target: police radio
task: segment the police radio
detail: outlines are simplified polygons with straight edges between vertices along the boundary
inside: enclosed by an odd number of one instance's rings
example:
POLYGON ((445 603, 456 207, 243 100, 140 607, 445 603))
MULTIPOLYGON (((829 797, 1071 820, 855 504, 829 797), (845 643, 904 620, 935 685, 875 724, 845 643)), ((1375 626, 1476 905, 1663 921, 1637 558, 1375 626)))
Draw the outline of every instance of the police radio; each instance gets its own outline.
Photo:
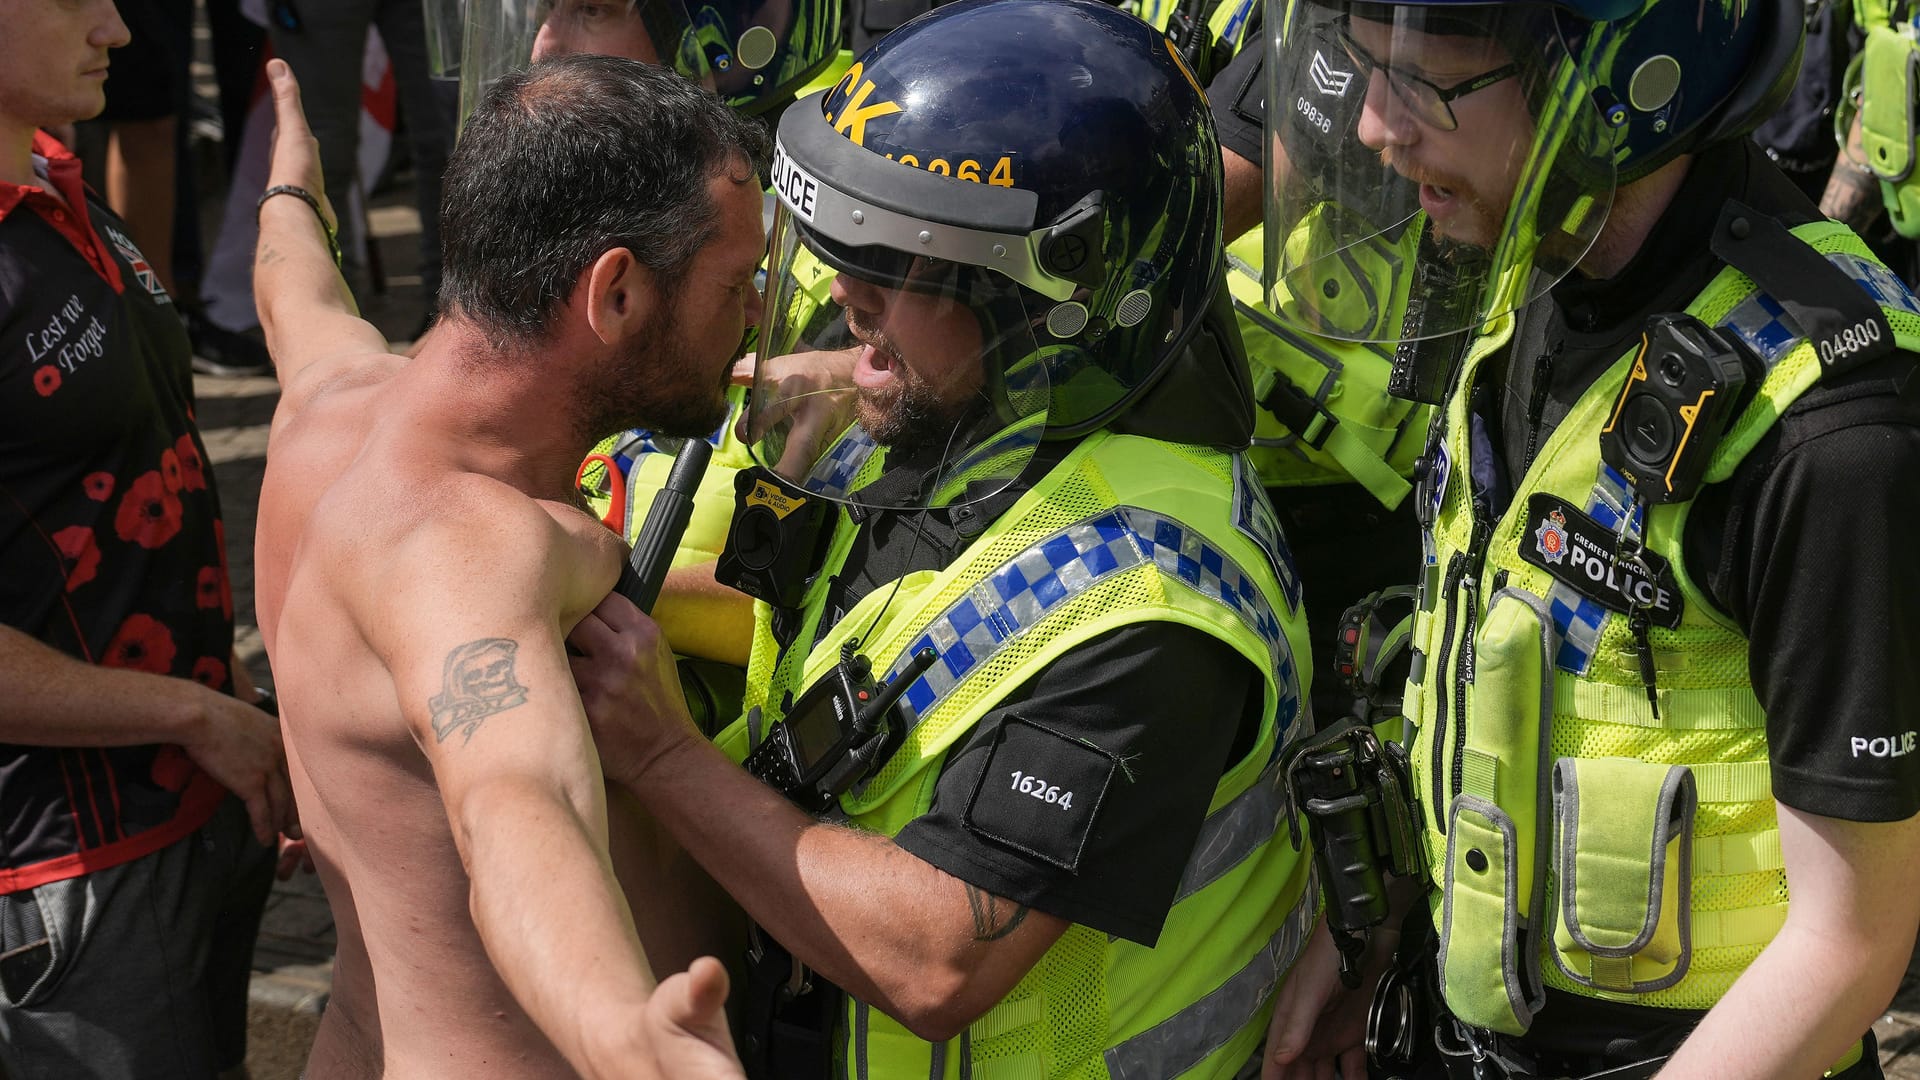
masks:
POLYGON ((1287 821, 1294 848, 1301 847, 1301 816, 1314 843, 1313 857, 1325 904, 1325 921, 1341 956, 1341 978, 1348 987, 1356 986, 1369 933, 1388 918, 1387 876, 1418 876, 1423 868, 1419 823, 1405 741, 1380 738, 1379 729, 1405 728, 1398 688, 1405 685, 1416 601, 1413 587, 1393 587, 1370 594, 1343 613, 1337 636, 1335 664, 1339 678, 1354 693, 1355 714, 1301 740, 1287 751, 1284 766, 1288 796, 1287 821))
POLYGON ((784 720, 771 726, 765 739, 742 762, 747 771, 811 814, 824 812, 839 796, 878 769, 887 751, 904 732, 889 721, 900 696, 937 658, 933 648, 922 648, 893 680, 882 685, 873 679, 871 662, 849 641, 843 646, 841 662, 806 689, 797 701, 789 697, 783 706, 784 720))
POLYGON ((804 492, 758 464, 735 474, 736 499, 729 531, 714 571, 716 581, 778 608, 796 608, 803 599, 822 529, 829 519, 830 503, 804 492))
POLYGON ((1305 739, 1290 751, 1284 767, 1290 800, 1286 815, 1294 849, 1300 849, 1300 817, 1305 816, 1324 899, 1326 924, 1341 956, 1340 976, 1346 987, 1357 987, 1368 934, 1390 916, 1386 877, 1419 875, 1423 866, 1410 766, 1404 744, 1380 741, 1370 725, 1356 717, 1349 717, 1305 739))
POLYGON ((1694 317, 1680 312, 1652 316, 1618 401, 1600 437, 1603 459, 1626 478, 1637 495, 1654 504, 1681 502, 1693 497, 1715 449, 1736 412, 1748 380, 1746 356, 1739 346, 1694 317))

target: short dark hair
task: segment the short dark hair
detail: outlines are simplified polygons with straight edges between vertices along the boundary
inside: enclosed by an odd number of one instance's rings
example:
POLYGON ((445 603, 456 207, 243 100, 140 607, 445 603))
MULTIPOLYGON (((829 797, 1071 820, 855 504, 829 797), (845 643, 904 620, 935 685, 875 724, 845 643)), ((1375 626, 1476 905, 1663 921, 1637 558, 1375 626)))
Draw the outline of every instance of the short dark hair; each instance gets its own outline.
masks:
POLYGON ((759 123, 730 111, 714 93, 663 67, 606 56, 572 56, 536 64, 501 79, 489 89, 469 119, 444 175, 440 227, 443 250, 442 306, 476 323, 491 339, 524 344, 544 340, 582 270, 608 250, 627 246, 670 294, 677 289, 678 275, 715 230, 716 209, 706 187, 710 178, 731 167, 756 182, 768 153, 768 137, 759 123))

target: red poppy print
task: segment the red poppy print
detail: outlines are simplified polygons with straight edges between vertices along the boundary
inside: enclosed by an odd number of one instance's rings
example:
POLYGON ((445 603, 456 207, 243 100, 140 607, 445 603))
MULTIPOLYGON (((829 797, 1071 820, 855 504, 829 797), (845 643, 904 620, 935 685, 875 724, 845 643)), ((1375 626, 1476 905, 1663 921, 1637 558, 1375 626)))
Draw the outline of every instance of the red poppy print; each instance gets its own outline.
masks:
POLYGON ((194 680, 212 689, 218 690, 222 688, 227 674, 227 668, 225 662, 213 657, 202 657, 195 661, 191 676, 194 680))
POLYGON ((151 768, 151 777, 154 784, 167 791, 176 793, 182 791, 194 774, 196 767, 181 747, 166 744, 155 753, 151 768))
POLYGON ((174 451, 177 456, 181 472, 182 488, 187 491, 198 491, 206 489, 204 462, 198 447, 194 442, 191 434, 184 434, 176 442, 174 451))
POLYGON ((44 365, 35 370, 33 377, 33 383, 36 390, 43 397, 50 396, 58 390, 62 383, 62 377, 58 368, 52 365, 44 365))
POLYGON ((93 579, 96 575, 101 556, 93 529, 78 525, 60 529, 52 535, 52 541, 61 554, 67 573, 65 589, 70 593, 93 579))
POLYGON ((177 650, 172 634, 166 626, 149 615, 137 613, 128 617, 115 634, 101 662, 104 666, 137 670, 158 674, 169 674, 177 650))
POLYGON ((196 585, 196 605, 199 609, 208 610, 221 608, 224 579, 218 567, 203 567, 198 573, 196 585))
POLYGON ((177 497, 167 489, 159 471, 148 471, 133 481, 124 496, 116 514, 115 527, 119 538, 150 549, 159 548, 179 533, 182 523, 182 507, 177 497))
POLYGON ((182 465, 175 451, 171 448, 163 450, 160 460, 160 472, 165 490, 170 493, 178 493, 182 488, 184 483, 182 465))
POLYGON ((105 502, 112 494, 116 483, 114 475, 105 471, 97 471, 87 475, 83 480, 83 490, 89 499, 98 502, 105 502))

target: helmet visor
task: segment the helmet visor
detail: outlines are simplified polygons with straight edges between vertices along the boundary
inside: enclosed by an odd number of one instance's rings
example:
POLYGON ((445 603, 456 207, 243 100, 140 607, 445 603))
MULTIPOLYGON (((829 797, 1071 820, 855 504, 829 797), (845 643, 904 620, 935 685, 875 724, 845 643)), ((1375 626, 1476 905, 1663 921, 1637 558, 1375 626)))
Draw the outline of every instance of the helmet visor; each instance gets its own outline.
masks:
POLYGON ((1032 328, 1031 294, 996 272, 971 264, 902 252, 882 245, 853 246, 829 239, 797 218, 783 202, 772 232, 764 328, 744 437, 757 461, 801 489, 836 501, 878 509, 953 506, 989 497, 1009 485, 1031 460, 1047 422, 1051 386, 1032 328))
POLYGON ((466 0, 423 0, 423 13, 430 74, 434 79, 458 80, 465 18, 466 0))
POLYGON ((461 125, 495 81, 530 64, 537 48, 543 57, 581 54, 617 56, 657 64, 670 64, 682 74, 712 88, 714 81, 705 53, 689 28, 694 25, 682 0, 463 0, 465 23, 459 64, 461 125))
POLYGON ((1547 4, 1330 5, 1307 0, 1271 0, 1268 75, 1265 274, 1270 309, 1312 333, 1346 340, 1384 342, 1440 337, 1474 329, 1547 291, 1585 256, 1605 219, 1615 185, 1611 130, 1589 84, 1570 57, 1547 4))

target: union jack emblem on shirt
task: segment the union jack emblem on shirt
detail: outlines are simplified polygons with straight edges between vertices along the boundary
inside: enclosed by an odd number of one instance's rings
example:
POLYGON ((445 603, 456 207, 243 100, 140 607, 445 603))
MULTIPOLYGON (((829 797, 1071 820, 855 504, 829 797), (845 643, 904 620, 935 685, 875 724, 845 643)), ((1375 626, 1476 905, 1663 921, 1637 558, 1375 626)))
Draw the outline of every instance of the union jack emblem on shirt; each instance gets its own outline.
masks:
POLYGON ((103 226, 104 230, 121 256, 130 266, 139 282, 158 303, 170 304, 171 300, 153 267, 129 238, 110 226, 103 226))

